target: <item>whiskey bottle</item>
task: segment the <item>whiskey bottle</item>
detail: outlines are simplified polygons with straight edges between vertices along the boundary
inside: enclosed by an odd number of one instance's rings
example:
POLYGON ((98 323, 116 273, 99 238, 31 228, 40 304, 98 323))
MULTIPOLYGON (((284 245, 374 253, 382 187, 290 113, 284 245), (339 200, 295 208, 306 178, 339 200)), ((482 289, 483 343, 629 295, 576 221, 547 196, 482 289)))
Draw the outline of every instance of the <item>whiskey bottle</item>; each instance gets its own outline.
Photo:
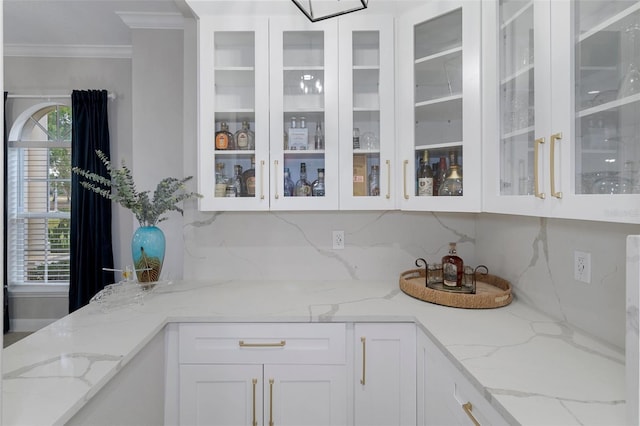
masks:
POLYGON ((255 149, 254 138, 254 132, 250 130, 249 123, 248 121, 242 121, 242 128, 235 133, 235 143, 238 150, 251 150, 255 149))
POLYGON ((437 173, 435 179, 437 179, 437 187, 434 187, 434 195, 439 195, 439 190, 443 183, 446 177, 448 168, 447 169, 446 157, 440 157, 439 162, 437 166, 437 173))
POLYGON ((353 131, 353 149, 360 149, 360 133, 359 128, 354 128, 353 131))
POLYGON ((450 165, 445 178, 440 187, 439 192, 439 196, 463 196, 462 179, 462 171, 460 167, 457 163, 455 150, 450 152, 450 165))
POLYGON ((431 166, 429 162, 429 155, 427 150, 423 151, 423 155, 417 181, 418 185, 418 196, 433 196, 433 172, 431 166))
POLYGON ((242 175, 242 165, 234 165, 234 177, 232 180, 232 185, 235 191, 235 196, 238 197, 244 196, 246 192, 246 187, 245 187, 242 175))
POLYGON ((300 177, 295 186, 295 196, 311 196, 311 185, 307 179, 306 169, 306 165, 303 161, 300 166, 300 177))
POLYGON ((216 132, 215 139, 215 150, 231 150, 235 149, 234 139, 232 134, 229 132, 228 125, 225 121, 220 123, 220 131, 216 132))
POLYGON ((215 197, 226 197, 226 190, 228 179, 225 174, 225 164, 221 162, 215 164, 216 171, 215 174, 215 197))
POLYGON ((312 187, 312 196, 325 196, 325 183, 324 168, 320 168, 317 170, 318 174, 318 178, 313 182, 312 187))
POLYGON ((461 287, 463 282, 464 268, 463 261, 457 254, 455 241, 448 244, 450 245, 449 254, 442 257, 443 275, 443 282, 445 286, 454 287, 461 287))
POLYGON ((294 196, 295 185, 293 181, 290 176, 290 169, 288 168, 284 168, 284 196, 294 196))
POLYGON ((368 177, 368 182, 369 196, 380 196, 379 175, 379 165, 371 165, 371 171, 368 177))
POLYGON ((251 168, 243 172, 242 176, 246 190, 243 196, 250 197, 255 197, 255 156, 251 156, 251 168))
POLYGON ((430 166, 432 166, 433 180, 433 196, 437 196, 438 195, 439 187, 438 170, 439 162, 435 162, 430 166))
POLYGON ((316 129, 314 137, 314 149, 319 150, 325 149, 324 148, 324 137, 322 133, 321 123, 320 125, 319 121, 316 126, 316 129))

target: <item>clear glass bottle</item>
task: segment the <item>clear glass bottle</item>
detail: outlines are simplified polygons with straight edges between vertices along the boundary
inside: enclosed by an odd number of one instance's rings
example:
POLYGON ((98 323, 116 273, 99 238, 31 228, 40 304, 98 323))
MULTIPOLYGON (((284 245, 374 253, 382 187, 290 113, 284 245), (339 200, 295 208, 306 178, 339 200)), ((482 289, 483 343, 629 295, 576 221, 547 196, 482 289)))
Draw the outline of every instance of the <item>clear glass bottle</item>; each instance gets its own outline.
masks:
POLYGON ((215 150, 234 150, 235 148, 234 139, 233 135, 229 131, 228 124, 223 120, 220 124, 220 131, 216 132, 215 139, 215 150))
POLYGON ((288 168, 284 168, 284 196, 294 196, 295 185, 293 181, 290 176, 290 169, 288 168))
POLYGON ((420 169, 418 173, 417 182, 417 188, 418 186, 417 195, 420 196, 433 196, 433 183, 434 185, 433 172, 431 166, 429 162, 429 155, 427 150, 425 150, 422 157, 420 169))
POLYGON ((325 173, 324 168, 320 168, 317 170, 318 174, 318 178, 313 182, 312 187, 312 196, 325 196, 325 173))
POLYGON ((299 179, 296 183, 295 188, 295 196, 311 196, 311 185, 307 179, 306 165, 303 161, 300 166, 300 174, 299 179))
POLYGON ((242 196, 251 197, 255 197, 255 156, 251 156, 251 168, 243 172, 242 176, 243 178, 244 184, 246 191, 242 196))
POLYGON ((437 165, 437 172, 436 176, 437 183, 437 187, 434 188, 434 194, 439 196, 439 191, 446 178, 448 168, 447 167, 446 158, 441 156, 437 165))
POLYGON ((242 175, 242 170, 243 170, 241 165, 234 165, 234 177, 232 180, 232 185, 235 190, 236 197, 240 197, 246 195, 246 187, 245 187, 242 175))
POLYGON ((626 58, 627 65, 625 74, 621 82, 618 94, 618 99, 620 99, 640 93, 640 24, 635 23, 625 28, 623 42, 627 51, 626 58))
POLYGON ((380 196, 379 171, 379 165, 371 165, 371 171, 368 177, 368 186, 369 196, 380 196))
POLYGON ((464 262, 457 254, 456 245, 455 241, 448 244, 450 248, 448 255, 443 256, 442 260, 443 272, 443 282, 445 286, 454 287, 461 287, 463 283, 464 267, 464 262))
POLYGON ((353 131, 353 149, 360 149, 360 133, 359 128, 354 128, 353 131))
POLYGON ((238 150, 255 150, 254 136, 254 132, 250 130, 249 121, 242 121, 242 128, 235 133, 235 143, 238 150))
POLYGON ((215 183, 215 197, 226 197, 226 188, 228 183, 228 179, 225 173, 225 163, 219 162, 215 166, 216 170, 215 175, 216 182, 215 183))
POLYGON ((320 122, 316 123, 316 128, 314 138, 314 149, 319 150, 325 149, 324 148, 324 137, 322 132, 322 128, 320 122))
POLYGON ((439 196, 463 196, 462 179, 462 171, 460 167, 457 163, 455 151, 450 152, 450 165, 445 178, 440 187, 439 192, 439 196))

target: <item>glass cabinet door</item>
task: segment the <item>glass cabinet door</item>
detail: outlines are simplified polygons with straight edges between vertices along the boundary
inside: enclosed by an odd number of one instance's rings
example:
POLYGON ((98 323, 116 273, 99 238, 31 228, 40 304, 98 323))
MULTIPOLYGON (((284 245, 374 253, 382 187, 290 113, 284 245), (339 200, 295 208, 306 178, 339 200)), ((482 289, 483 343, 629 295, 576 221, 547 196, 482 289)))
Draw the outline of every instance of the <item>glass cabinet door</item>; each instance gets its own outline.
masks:
POLYGON ((636 1, 590 1, 576 1, 575 12, 575 77, 576 85, 575 108, 575 194, 604 194, 616 197, 640 193, 640 4, 636 1))
POLYGON ((394 207, 393 183, 391 169, 394 151, 394 117, 393 62, 383 59, 393 53, 393 17, 369 16, 365 18, 354 16, 340 18, 339 27, 341 113, 339 126, 340 134, 340 209, 390 209, 394 207))
POLYGON ((443 10, 442 4, 436 8, 431 5, 425 6, 423 14, 414 12, 407 22, 401 24, 400 30, 403 35, 403 27, 412 28, 409 37, 411 49, 408 69, 399 69, 400 96, 409 96, 413 101, 411 111, 400 111, 399 143, 402 151, 401 205, 403 209, 459 211, 479 211, 481 198, 480 173, 480 98, 479 94, 480 20, 480 2, 447 3, 448 10, 443 10), (406 81, 414 82, 409 86, 406 81))
POLYGON ((338 209, 337 128, 337 22, 311 26, 299 19, 271 22, 271 137, 272 209, 338 209))
POLYGON ((268 91, 267 44, 264 40, 267 34, 266 22, 247 20, 240 26, 229 27, 227 23, 205 18, 200 23, 200 58, 201 64, 199 86, 200 96, 200 137, 199 150, 200 172, 200 192, 205 196, 201 201, 201 210, 252 210, 269 209, 267 169, 268 158, 268 109, 263 106, 268 99, 268 91))
POLYGON ((535 187, 540 178, 536 182, 535 175, 539 156, 534 155, 535 145, 535 98, 534 27, 534 2, 528 0, 510 1, 501 0, 499 4, 499 54, 500 128, 500 196, 533 195, 537 188, 539 193, 543 190, 535 187))

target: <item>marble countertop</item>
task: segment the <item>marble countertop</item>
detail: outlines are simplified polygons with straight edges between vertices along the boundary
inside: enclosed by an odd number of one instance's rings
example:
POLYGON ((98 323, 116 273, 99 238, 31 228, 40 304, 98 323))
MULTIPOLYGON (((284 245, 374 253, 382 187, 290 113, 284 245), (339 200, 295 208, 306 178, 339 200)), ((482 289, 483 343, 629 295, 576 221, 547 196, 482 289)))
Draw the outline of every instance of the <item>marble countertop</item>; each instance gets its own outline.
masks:
POLYGON ((411 298, 400 290, 397 282, 333 281, 224 281, 194 282, 185 281, 160 285, 143 298, 143 304, 134 304, 106 312, 91 304, 10 346, 2 354, 2 425, 40 425, 65 423, 158 333, 170 322, 296 322, 415 321, 511 424, 605 424, 610 425, 625 424, 625 354, 546 316, 517 300, 503 308, 487 310, 465 310, 434 305, 411 298))

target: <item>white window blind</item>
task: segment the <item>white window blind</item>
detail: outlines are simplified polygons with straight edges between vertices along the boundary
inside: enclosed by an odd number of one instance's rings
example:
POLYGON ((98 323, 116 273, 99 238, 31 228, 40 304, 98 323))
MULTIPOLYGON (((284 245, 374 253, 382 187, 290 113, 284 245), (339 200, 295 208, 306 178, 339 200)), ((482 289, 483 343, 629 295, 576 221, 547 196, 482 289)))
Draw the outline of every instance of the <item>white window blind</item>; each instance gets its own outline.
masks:
POLYGON ((71 179, 71 112, 69 107, 62 105, 49 105, 31 114, 25 122, 13 124, 23 126, 18 133, 12 129, 11 135, 19 134, 19 139, 9 140, 8 165, 8 269, 10 285, 35 284, 69 284, 70 221, 71 179))

